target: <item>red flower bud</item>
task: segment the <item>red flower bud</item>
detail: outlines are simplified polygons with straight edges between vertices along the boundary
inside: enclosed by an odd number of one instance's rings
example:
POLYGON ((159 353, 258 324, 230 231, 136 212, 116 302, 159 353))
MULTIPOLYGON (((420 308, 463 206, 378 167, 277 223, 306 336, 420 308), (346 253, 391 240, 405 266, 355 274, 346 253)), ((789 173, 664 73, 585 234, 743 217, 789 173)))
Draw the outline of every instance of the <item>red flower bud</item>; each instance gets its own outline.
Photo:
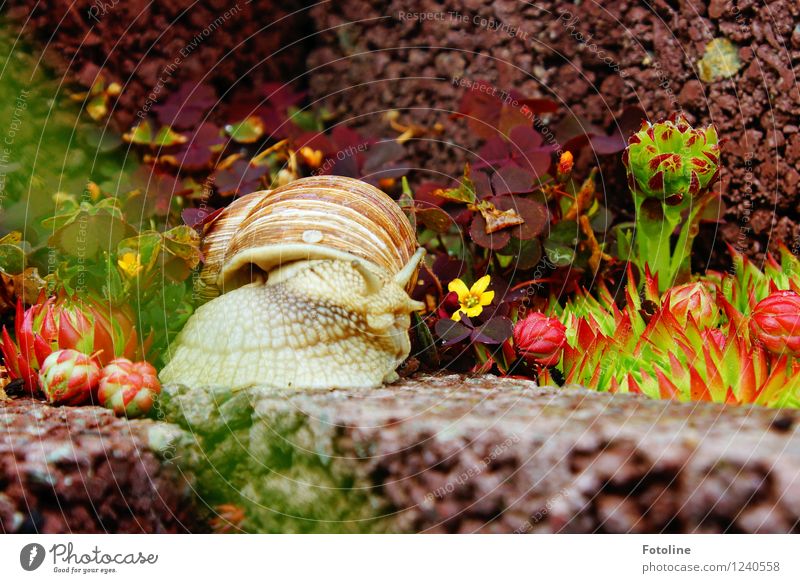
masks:
POLYGON ((459 302, 458 294, 454 292, 448 292, 443 299, 438 310, 438 314, 440 318, 447 319, 451 318, 452 316, 461 306, 459 302))
POLYGON ((795 357, 800 357, 800 295, 793 291, 779 291, 771 294, 756 305, 751 314, 750 326, 753 334, 765 347, 769 351, 779 355, 788 354, 795 357))
POLYGON ((100 376, 99 368, 90 356, 71 349, 63 349, 52 352, 43 362, 39 376, 39 384, 49 403, 54 404, 77 405, 89 400, 92 393, 98 384, 100 376))
POLYGON ((155 398, 161 391, 161 386, 157 378, 157 373, 153 366, 146 362, 140 362, 134 363, 127 359, 121 358, 114 360, 102 369, 98 397, 101 405, 114 411, 119 416, 135 417, 145 415, 149 412, 152 407, 155 398))
POLYGON ((554 365, 559 361, 563 348, 566 343, 566 327, 556 319, 548 317, 535 311, 519 322, 515 326, 513 335, 515 344, 520 354, 527 359, 541 365, 548 366, 554 365))

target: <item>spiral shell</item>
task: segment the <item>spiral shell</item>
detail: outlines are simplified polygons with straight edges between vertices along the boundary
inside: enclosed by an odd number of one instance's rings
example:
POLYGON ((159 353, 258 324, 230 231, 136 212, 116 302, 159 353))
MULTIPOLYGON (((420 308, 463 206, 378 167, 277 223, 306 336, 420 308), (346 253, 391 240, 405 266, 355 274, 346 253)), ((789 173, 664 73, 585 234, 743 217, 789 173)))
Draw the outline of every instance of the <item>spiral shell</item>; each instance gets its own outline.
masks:
MULTIPOLYGON (((258 272, 267 273, 279 265, 306 259, 327 259, 362 260, 379 272, 395 275, 409 262, 417 247, 415 232, 397 203, 379 189, 356 179, 334 176, 320 176, 300 179, 274 190, 256 192, 236 200, 205 227, 203 253, 206 262, 199 281, 199 295, 207 299, 250 282, 258 272)), ((415 277, 410 277, 407 292, 415 284, 415 277)))

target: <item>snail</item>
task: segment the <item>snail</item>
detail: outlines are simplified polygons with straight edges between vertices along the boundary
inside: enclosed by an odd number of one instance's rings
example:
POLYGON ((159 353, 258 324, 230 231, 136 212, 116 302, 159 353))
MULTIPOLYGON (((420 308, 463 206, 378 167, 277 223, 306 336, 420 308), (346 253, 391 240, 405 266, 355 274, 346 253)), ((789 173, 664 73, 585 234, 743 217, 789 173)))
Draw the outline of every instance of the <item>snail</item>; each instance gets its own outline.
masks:
POLYGON ((300 179, 274 190, 256 192, 237 199, 204 227, 203 252, 205 263, 198 282, 198 295, 211 300, 197 308, 170 348, 170 360, 160 374, 162 382, 192 385, 222 385, 239 388, 255 385, 297 389, 330 388, 372 388, 397 379, 396 369, 410 354, 410 314, 425 306, 409 297, 424 250, 418 248, 414 230, 399 206, 386 194, 369 184, 350 178, 323 176, 300 179))

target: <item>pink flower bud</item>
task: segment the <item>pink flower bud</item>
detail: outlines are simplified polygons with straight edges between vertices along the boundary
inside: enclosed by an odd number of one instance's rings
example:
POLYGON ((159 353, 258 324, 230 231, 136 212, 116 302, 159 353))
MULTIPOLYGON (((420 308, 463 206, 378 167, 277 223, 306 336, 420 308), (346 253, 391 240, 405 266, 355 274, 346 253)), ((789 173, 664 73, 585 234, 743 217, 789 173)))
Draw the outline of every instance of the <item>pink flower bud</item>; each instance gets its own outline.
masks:
POLYGON ((719 312, 714 291, 706 284, 698 282, 672 287, 668 293, 668 305, 671 313, 681 325, 686 325, 689 313, 701 329, 712 328, 717 325, 719 312))
POLYGON ((135 417, 146 415, 152 407, 155 397, 162 391, 155 368, 147 362, 140 362, 134 363, 127 359, 120 358, 114 360, 102 369, 98 397, 101 405, 114 411, 119 416, 135 417))
POLYGON ((88 401, 98 384, 100 377, 99 367, 90 357, 76 350, 68 349, 53 351, 43 362, 39 376, 39 384, 49 403, 53 404, 78 405, 88 401))
POLYGON ((771 294, 756 305, 751 314, 750 327, 753 334, 764 346, 770 352, 780 355, 788 354, 795 357, 800 357, 800 295, 793 291, 779 291, 771 294))
POLYGON ((548 317, 535 311, 519 322, 515 326, 513 334, 515 344, 520 354, 527 359, 544 366, 553 366, 559 361, 563 348, 566 343, 566 327, 556 319, 548 317))

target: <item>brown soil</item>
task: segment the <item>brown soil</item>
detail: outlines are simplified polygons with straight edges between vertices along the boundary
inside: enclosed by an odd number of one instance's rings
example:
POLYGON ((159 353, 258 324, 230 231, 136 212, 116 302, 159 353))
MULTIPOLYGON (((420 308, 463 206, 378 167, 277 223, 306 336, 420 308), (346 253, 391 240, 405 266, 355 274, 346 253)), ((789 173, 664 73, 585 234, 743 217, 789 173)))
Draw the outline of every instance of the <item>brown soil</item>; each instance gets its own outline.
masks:
POLYGON ((307 22, 303 12, 289 17, 302 3, 291 0, 256 0, 236 3, 225 0, 175 0, 160 2, 137 0, 59 0, 33 3, 25 0, 15 0, 9 3, 11 15, 24 24, 24 32, 35 35, 47 45, 49 58, 61 70, 90 84, 101 69, 107 79, 123 84, 123 91, 114 110, 114 118, 122 130, 128 130, 151 93, 160 101, 187 80, 213 83, 221 92, 241 87, 248 88, 264 80, 290 79, 301 69, 305 47, 302 39, 307 22))
POLYGON ((67 407, 55 408, 31 399, 0 401, 0 533, 171 533, 201 530, 202 511, 194 506, 191 488, 186 478, 169 459, 178 454, 174 441, 182 432, 170 424, 118 419, 109 410, 98 407, 67 407))
MULTIPOLYGON (((319 34, 307 64, 312 97, 322 100, 374 133, 387 133, 382 114, 388 108, 400 109, 407 118, 429 127, 438 122, 447 127, 443 137, 413 142, 418 179, 441 180, 442 174, 458 175, 467 151, 479 144, 462 120, 450 119, 465 89, 454 85, 453 78, 489 81, 504 91, 515 89, 528 97, 551 96, 574 113, 608 130, 624 106, 640 104, 653 120, 682 108, 693 123, 713 122, 727 139, 722 185, 730 210, 720 238, 712 229, 706 235, 729 241, 756 257, 779 240, 794 244, 800 234, 796 197, 800 180, 800 99, 796 71, 800 58, 800 4, 790 0, 768 2, 667 0, 645 3, 628 0, 592 0, 579 4, 547 0, 532 3, 513 0, 372 0, 365 2, 342 2, 320 6, 312 12, 319 34), (708 83, 699 80, 697 64, 710 40, 722 36, 737 44, 742 65, 733 77, 708 83)), ((604 165, 604 183, 612 208, 627 202, 616 157, 604 165)))

